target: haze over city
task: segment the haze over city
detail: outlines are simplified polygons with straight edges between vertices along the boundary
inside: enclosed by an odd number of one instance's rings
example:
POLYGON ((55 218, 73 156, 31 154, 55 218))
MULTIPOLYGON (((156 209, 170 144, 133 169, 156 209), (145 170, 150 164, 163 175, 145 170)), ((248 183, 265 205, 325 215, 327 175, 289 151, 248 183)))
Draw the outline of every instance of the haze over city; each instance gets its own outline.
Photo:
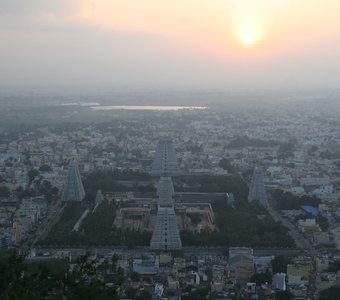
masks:
POLYGON ((340 287, 340 2, 333 0, 8 0, 0 0, 0 300, 13 300, 339 300, 340 287))
POLYGON ((0 76, 1 84, 21 85, 96 86, 150 87, 224 89, 236 88, 241 89, 261 88, 266 89, 338 88, 340 75, 340 28, 338 18, 340 3, 335 0, 316 1, 272 0, 221 0, 205 1, 201 0, 169 1, 145 0, 141 3, 133 0, 94 0, 3 0, 0 4, 0 38, 1 42, 0 65, 0 76))

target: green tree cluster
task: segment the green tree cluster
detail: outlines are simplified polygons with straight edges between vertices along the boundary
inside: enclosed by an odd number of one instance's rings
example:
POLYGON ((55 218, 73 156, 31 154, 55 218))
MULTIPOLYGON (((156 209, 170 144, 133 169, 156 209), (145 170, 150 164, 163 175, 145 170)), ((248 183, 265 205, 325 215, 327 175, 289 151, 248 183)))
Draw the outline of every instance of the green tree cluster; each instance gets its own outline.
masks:
POLYGON ((200 288, 200 289, 189 291, 189 292, 184 294, 182 297, 183 300, 204 300, 208 299, 209 291, 209 289, 205 288, 200 288))
POLYGON ((340 287, 338 286, 334 286, 327 289, 321 291, 318 298, 316 299, 321 300, 339 300, 340 291, 340 287))
POLYGON ((52 170, 52 169, 49 165, 45 164, 43 165, 41 165, 39 169, 40 172, 51 172, 52 170))
POLYGON ((87 256, 81 257, 70 273, 66 268, 51 268, 49 265, 41 263, 33 268, 25 262, 24 257, 20 256, 15 252, 2 252, 0 255, 0 299, 9 300, 37 300, 41 299, 62 300, 66 299, 75 300, 82 299, 86 300, 101 299, 109 299, 114 300, 119 298, 117 294, 117 288, 121 282, 121 278, 120 274, 112 279, 112 283, 111 287, 107 287, 105 283, 101 278, 101 273, 98 266, 98 261, 89 261, 87 256))
POLYGON ((271 193, 272 197, 275 201, 278 209, 283 210, 285 210, 300 209, 302 205, 309 205, 317 208, 320 203, 320 199, 314 196, 301 196, 301 197, 293 195, 292 193, 282 191, 277 189, 278 190, 275 190, 271 193))
POLYGON ((250 279, 251 282, 255 282, 257 286, 261 286, 259 285, 267 283, 271 284, 272 280, 272 275, 268 270, 264 273, 255 273, 250 279))
POLYGON ((151 233, 146 231, 142 232, 134 230, 123 230, 115 227, 113 224, 116 212, 116 206, 114 202, 105 200, 96 208, 94 212, 90 211, 88 215, 84 220, 78 232, 72 231, 73 227, 80 217, 83 212, 86 208, 79 203, 68 203, 68 204, 60 220, 52 229, 47 238, 39 242, 39 244, 48 245, 113 245, 117 246, 122 245, 130 247, 139 246, 148 246, 151 239, 151 233))
POLYGON ((98 171, 88 174, 84 180, 84 184, 87 193, 95 193, 99 189, 105 192, 123 192, 127 191, 142 192, 155 192, 155 188, 152 183, 152 178, 149 174, 131 170, 126 170, 122 171, 118 170, 114 170, 112 171, 98 171), (138 181, 150 181, 149 185, 138 185, 138 181), (136 182, 136 184, 130 185, 126 185, 121 182, 128 181, 136 182))
POLYGON ((115 217, 116 209, 114 202, 109 202, 105 199, 96 209, 94 213, 91 212, 87 218, 85 218, 80 229, 80 233, 79 233, 82 237, 83 242, 89 245, 119 245, 121 242, 121 235, 115 229, 112 225, 115 217))
POLYGON ((230 173, 234 173, 235 172, 235 168, 231 163, 229 159, 225 158, 224 158, 220 160, 219 165, 219 166, 225 170, 226 170, 230 173))
POLYGON ((328 270, 330 272, 336 272, 340 271, 340 260, 336 260, 332 262, 330 262, 328 270))
POLYGON ((27 173, 27 175, 29 179, 29 186, 33 181, 34 179, 40 175, 40 172, 38 170, 31 168, 33 169, 30 169, 27 173))
POLYGON ((294 246, 294 241, 288 234, 288 230, 281 224, 276 222, 258 205, 254 203, 248 203, 244 201, 239 201, 236 205, 235 209, 228 206, 225 200, 221 200, 212 204, 216 219, 217 230, 213 231, 207 230, 203 230, 199 232, 194 232, 187 230, 181 230, 181 237, 182 241, 185 246, 234 246, 279 247, 287 247, 294 246), (257 217, 261 214, 261 218, 257 217))
POLYGON ((131 169, 122 170, 114 169, 116 170, 108 171, 96 171, 92 173, 87 176, 87 179, 91 181, 101 177, 108 177, 114 180, 125 181, 148 181, 152 180, 152 178, 150 174, 146 173, 142 173, 138 171, 130 170, 131 169))
POLYGON ((278 273, 287 273, 287 265, 291 263, 291 258, 286 256, 280 255, 277 256, 276 255, 272 262, 272 268, 273 274, 278 273))
POLYGON ((50 245, 74 245, 81 244, 77 233, 72 232, 73 227, 84 211, 84 207, 80 204, 82 203, 73 202, 72 203, 68 203, 64 210, 62 215, 58 223, 53 226, 49 234, 45 239, 38 242, 39 244, 50 245))
POLYGON ((278 300, 293 300, 294 298, 294 294, 293 294, 289 291, 276 291, 275 294, 275 299, 278 300))
POLYGON ((9 187, 7 186, 0 186, 0 197, 9 197, 11 193, 9 187))
POLYGON ((173 178, 176 192, 202 192, 217 193, 232 192, 237 199, 246 199, 248 194, 248 187, 246 183, 242 178, 238 176, 218 175, 184 175, 173 178))

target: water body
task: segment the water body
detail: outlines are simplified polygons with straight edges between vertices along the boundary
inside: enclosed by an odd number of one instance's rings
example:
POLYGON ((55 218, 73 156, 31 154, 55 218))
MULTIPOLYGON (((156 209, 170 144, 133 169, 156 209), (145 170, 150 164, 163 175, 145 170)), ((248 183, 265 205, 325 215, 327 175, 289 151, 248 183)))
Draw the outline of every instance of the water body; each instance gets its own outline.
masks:
POLYGON ((204 110, 209 108, 205 106, 167 106, 147 105, 109 105, 107 106, 94 106, 90 108, 93 110, 97 110, 95 111, 104 110, 134 110, 153 111, 169 111, 190 110, 204 110))
POLYGON ((66 102, 68 103, 63 103, 60 105, 65 106, 84 106, 86 107, 91 106, 91 107, 95 106, 99 106, 100 104, 96 102, 66 102))

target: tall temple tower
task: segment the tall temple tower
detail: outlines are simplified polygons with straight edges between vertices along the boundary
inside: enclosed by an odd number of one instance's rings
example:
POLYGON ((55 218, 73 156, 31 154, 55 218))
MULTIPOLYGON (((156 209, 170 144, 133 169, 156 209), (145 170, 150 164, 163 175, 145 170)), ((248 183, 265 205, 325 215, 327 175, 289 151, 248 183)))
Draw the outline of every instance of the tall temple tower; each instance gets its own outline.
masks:
POLYGON ((182 247, 179 231, 177 224, 174 206, 175 203, 174 198, 175 193, 171 176, 175 176, 179 173, 177 164, 176 155, 172 141, 168 139, 162 140, 158 143, 155 159, 152 166, 151 174, 154 176, 161 176, 158 183, 157 193, 158 199, 157 204, 158 208, 155 226, 153 232, 150 247, 153 250, 180 250, 182 247))
POLYGON ((178 175, 179 171, 177 163, 176 155, 173 143, 171 139, 166 138, 159 141, 157 147, 155 157, 151 169, 151 175, 156 176, 174 176, 178 175))
POLYGON ((175 194, 172 179, 171 177, 160 177, 160 179, 158 183, 157 191, 158 201, 158 206, 173 206, 174 204, 174 200, 173 198, 175 194))
POLYGON ((161 177, 158 184, 158 209, 155 226, 150 244, 150 248, 153 250, 180 250, 182 246, 176 219, 176 216, 174 208, 174 190, 172 181, 170 177, 161 177))
POLYGON ((95 205, 99 205, 100 204, 104 201, 104 197, 101 190, 99 190, 101 189, 97 190, 95 201, 95 205))
POLYGON ((98 206, 104 201, 104 197, 101 190, 99 190, 101 189, 97 190, 95 201, 95 205, 92 211, 92 213, 94 213, 98 206))
POLYGON ((81 202, 85 196, 85 193, 80 174, 77 162, 73 159, 69 164, 68 169, 68 173, 65 181, 63 194, 62 197, 62 201, 68 202, 71 201, 81 202))
POLYGON ((267 199, 267 195, 265 186, 263 180, 261 168, 256 166, 254 169, 253 175, 250 186, 249 191, 248 198, 248 202, 257 201, 262 205, 266 206, 268 202, 267 199))
POLYGON ((150 244, 150 249, 155 250, 180 250, 182 247, 182 245, 176 220, 176 216, 174 208, 163 207, 159 207, 157 215, 156 222, 152 237, 150 244))

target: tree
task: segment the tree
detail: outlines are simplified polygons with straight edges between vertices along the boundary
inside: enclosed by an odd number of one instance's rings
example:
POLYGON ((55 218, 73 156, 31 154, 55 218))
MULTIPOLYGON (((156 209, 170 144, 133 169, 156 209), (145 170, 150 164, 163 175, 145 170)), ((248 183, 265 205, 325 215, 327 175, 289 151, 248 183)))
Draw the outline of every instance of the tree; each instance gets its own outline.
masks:
POLYGON ((139 273, 133 272, 131 274, 131 280, 135 282, 136 282, 140 281, 140 277, 139 273))
POLYGON ((282 255, 278 255, 277 257, 276 255, 272 262, 272 267, 274 275, 276 273, 286 273, 287 271, 287 266, 291 261, 292 260, 288 257, 282 255))
POLYGON ((21 185, 14 191, 16 192, 16 196, 21 200, 24 196, 25 192, 22 186, 21 185))
POLYGON ((0 197, 9 197, 11 193, 9 187, 7 186, 0 186, 0 197))
POLYGON ((327 289, 321 291, 319 295, 318 300, 339 300, 340 291, 340 287, 338 286, 334 286, 327 289))
POLYGON ((339 271, 340 271, 340 260, 335 260, 335 261, 330 263, 329 265, 328 272, 335 272, 335 273, 339 271))
POLYGON ((197 225, 201 220, 201 217, 199 213, 187 213, 187 215, 190 219, 193 225, 197 225))
POLYGON ((271 283, 272 279, 272 275, 268 270, 264 273, 256 273, 252 276, 250 280, 251 282, 255 282, 257 286, 260 286, 262 284, 267 283, 265 282, 271 283))
POLYGON ((100 279, 100 274, 98 270, 98 261, 95 260, 91 261, 88 260, 89 255, 85 255, 80 258, 77 264, 70 273, 67 273, 65 281, 67 288, 64 288, 64 293, 67 299, 82 299, 86 300, 99 299, 118 299, 115 287, 110 288, 106 287, 105 283, 100 279))
POLYGON ((182 297, 183 300, 206 300, 209 292, 209 290, 205 288, 201 288, 189 293, 189 295, 185 296, 182 297))
POLYGON ((220 160, 219 165, 219 166, 225 170, 226 170, 230 173, 234 173, 235 171, 235 167, 231 164, 229 159, 225 158, 224 158, 220 160))
POLYGON ((39 171, 42 172, 51 172, 52 170, 52 169, 49 165, 45 164, 41 166, 40 165, 39 171))
POLYGON ((43 194, 44 195, 51 190, 52 186, 50 182, 46 180, 43 180, 41 184, 39 186, 39 193, 43 194))
POLYGON ((51 277, 55 275, 45 266, 39 265, 35 271, 30 270, 24 260, 24 256, 20 256, 15 252, 9 252, 0 254, 0 269, 2 270, 0 274, 0 299, 13 300, 26 299, 30 300, 39 299, 45 299, 52 290, 54 286, 56 277, 51 277))
POLYGON ((278 300, 289 300, 294 299, 294 294, 293 294, 289 291, 277 291, 275 294, 275 299, 278 300))
POLYGON ((6 167, 13 167, 13 163, 9 161, 8 160, 5 164, 6 167))
POLYGON ((22 294, 21 293, 21 287, 19 290, 18 286, 22 284, 22 280, 21 275, 25 269, 24 261, 22 257, 17 256, 15 252, 11 253, 2 253, 0 259, 0 270, 1 268, 0 277, 0 299, 18 299, 18 295, 22 294))
POLYGON ((184 246, 217 246, 234 245, 266 247, 275 246, 294 246, 294 241, 288 234, 288 230, 281 224, 276 222, 268 215, 259 220, 258 215, 266 213, 262 207, 255 203, 249 203, 244 199, 239 199, 235 204, 235 208, 230 208, 224 198, 213 202, 212 207, 214 211, 216 223, 218 230, 213 231, 209 230, 202 230, 199 232, 193 232, 189 230, 181 230, 180 235, 184 246))
POLYGON ((37 178, 40 174, 38 170, 34 169, 30 169, 27 173, 27 175, 29 179, 29 183, 30 185, 36 176, 37 178))
POLYGON ((320 201, 321 200, 314 196, 296 196, 289 192, 285 192, 279 189, 275 190, 271 193, 273 198, 276 202, 277 204, 277 208, 281 210, 286 209, 300 209, 302 205, 309 205, 315 207, 319 205, 320 201))
POLYGON ((55 300, 64 299, 68 299, 72 300, 81 299, 89 300, 96 299, 110 299, 114 300, 119 299, 116 290, 119 286, 114 279, 112 287, 107 287, 101 279, 97 260, 89 261, 88 255, 81 257, 71 272, 66 272, 62 270, 57 271, 53 270, 47 264, 39 264, 34 270, 26 264, 23 256, 19 256, 16 252, 6 252, 0 254, 0 299, 9 300, 17 300, 24 299, 32 300, 49 299, 55 300))
POLYGON ((126 297, 132 299, 136 299, 138 295, 137 290, 132 287, 128 287, 125 292, 126 297))
POLYGON ((152 295, 150 295, 147 291, 143 291, 136 299, 137 300, 150 300, 154 299, 152 297, 152 295))
POLYGON ((322 230, 323 231, 327 231, 329 227, 328 219, 327 218, 322 216, 319 216, 316 218, 317 222, 322 230))
POLYGON ((57 187, 52 187, 51 189, 47 191, 44 195, 46 200, 49 202, 54 199, 58 196, 59 191, 57 187))

